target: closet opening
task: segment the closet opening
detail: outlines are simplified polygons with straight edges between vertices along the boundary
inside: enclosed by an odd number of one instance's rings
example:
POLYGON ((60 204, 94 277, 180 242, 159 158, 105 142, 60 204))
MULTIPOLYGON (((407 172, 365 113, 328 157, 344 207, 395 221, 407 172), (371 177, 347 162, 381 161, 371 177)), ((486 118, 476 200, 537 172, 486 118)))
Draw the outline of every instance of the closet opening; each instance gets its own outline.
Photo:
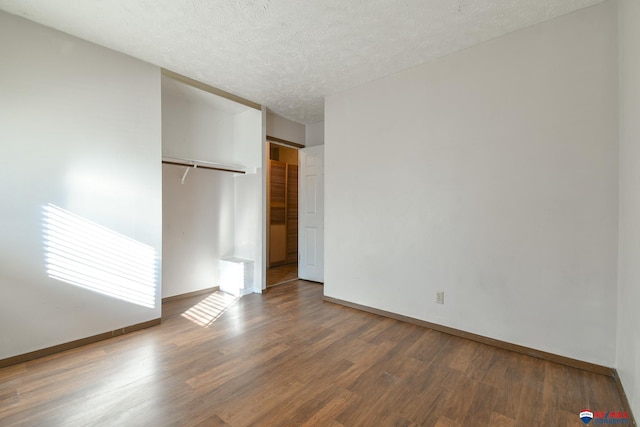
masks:
MULTIPOLYGON (((261 293, 265 267, 263 257, 264 239, 262 227, 256 227, 263 219, 263 160, 264 144, 262 107, 249 101, 240 102, 236 96, 233 100, 216 89, 163 69, 161 81, 162 97, 162 299, 211 294, 219 290, 237 298, 250 293, 261 293)), ((209 300, 190 312, 182 313, 195 322, 194 312, 200 313, 202 323, 207 324, 218 316, 221 300, 209 300)))
POLYGON ((298 149, 278 143, 267 142, 269 155, 267 175, 267 259, 266 286, 271 287, 298 279, 298 149))

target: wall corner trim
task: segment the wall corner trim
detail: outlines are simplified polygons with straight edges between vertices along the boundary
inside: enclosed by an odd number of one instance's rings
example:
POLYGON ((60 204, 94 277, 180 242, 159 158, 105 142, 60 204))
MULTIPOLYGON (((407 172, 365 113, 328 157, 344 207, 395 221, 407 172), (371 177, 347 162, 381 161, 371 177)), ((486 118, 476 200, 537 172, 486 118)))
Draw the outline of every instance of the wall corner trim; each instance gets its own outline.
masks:
POLYGON ((162 298, 162 304, 188 298, 211 294, 220 290, 220 286, 215 286, 208 288, 194 291, 176 295, 162 298))
POLYGON ((176 80, 193 87, 207 92, 230 100, 257 110, 262 110, 262 105, 236 95, 214 87, 169 70, 162 68, 161 73, 162 75, 176 80))
POLYGON ((128 326, 111 331, 65 343, 42 349, 19 355, 14 356, 0 360, 0 369, 6 367, 26 362, 35 359, 51 355, 90 344, 133 332, 161 324, 161 319, 157 318, 152 320, 128 326))
POLYGON ((539 350, 495 339, 453 328, 406 316, 331 297, 324 296, 323 301, 332 303, 404 322, 409 323, 462 338, 467 339, 498 348, 538 358, 544 360, 560 364, 611 377, 615 377, 615 369, 608 367, 539 350))
POLYGON ((614 367, 612 370, 612 375, 615 381, 618 391, 623 403, 624 409, 629 415, 629 425, 633 426, 637 426, 629 401, 617 371, 614 367))

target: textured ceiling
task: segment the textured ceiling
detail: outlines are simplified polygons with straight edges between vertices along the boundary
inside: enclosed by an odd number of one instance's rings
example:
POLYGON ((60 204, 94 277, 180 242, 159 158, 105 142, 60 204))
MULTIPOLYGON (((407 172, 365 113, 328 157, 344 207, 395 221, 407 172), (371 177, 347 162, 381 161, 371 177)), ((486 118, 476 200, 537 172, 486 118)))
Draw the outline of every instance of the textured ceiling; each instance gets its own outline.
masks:
POLYGON ((323 97, 428 61, 502 35, 602 1, 598 0, 108 0, 0 0, 0 9, 144 60, 262 104, 281 115, 300 123, 313 123, 323 120, 323 97))

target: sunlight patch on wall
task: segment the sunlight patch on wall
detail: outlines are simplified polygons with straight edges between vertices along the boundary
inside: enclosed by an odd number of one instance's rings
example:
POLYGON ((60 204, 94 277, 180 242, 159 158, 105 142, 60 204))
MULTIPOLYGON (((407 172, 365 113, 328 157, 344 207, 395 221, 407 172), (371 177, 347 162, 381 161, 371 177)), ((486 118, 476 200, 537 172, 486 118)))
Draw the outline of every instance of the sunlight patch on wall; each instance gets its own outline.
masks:
POLYGON ((48 204, 43 210, 43 224, 46 270, 49 277, 115 298, 146 307, 154 308, 156 296, 156 254, 153 248, 90 221, 52 204, 48 204))
POLYGON ((223 292, 218 291, 210 295, 206 298, 183 313, 181 316, 195 323, 200 326, 207 327, 211 325, 217 319, 230 307, 236 302, 239 298, 223 292))

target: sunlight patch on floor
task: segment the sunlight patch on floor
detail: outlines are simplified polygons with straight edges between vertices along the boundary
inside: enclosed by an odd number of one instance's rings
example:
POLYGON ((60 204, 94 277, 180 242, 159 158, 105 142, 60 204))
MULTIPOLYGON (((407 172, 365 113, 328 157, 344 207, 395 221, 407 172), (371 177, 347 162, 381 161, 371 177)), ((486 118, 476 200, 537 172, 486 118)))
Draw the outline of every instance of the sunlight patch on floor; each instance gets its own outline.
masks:
POLYGON ((239 298, 223 292, 217 291, 210 295, 206 298, 190 308, 180 315, 184 318, 187 319, 200 326, 207 327, 212 324, 230 307, 237 302, 239 298))

